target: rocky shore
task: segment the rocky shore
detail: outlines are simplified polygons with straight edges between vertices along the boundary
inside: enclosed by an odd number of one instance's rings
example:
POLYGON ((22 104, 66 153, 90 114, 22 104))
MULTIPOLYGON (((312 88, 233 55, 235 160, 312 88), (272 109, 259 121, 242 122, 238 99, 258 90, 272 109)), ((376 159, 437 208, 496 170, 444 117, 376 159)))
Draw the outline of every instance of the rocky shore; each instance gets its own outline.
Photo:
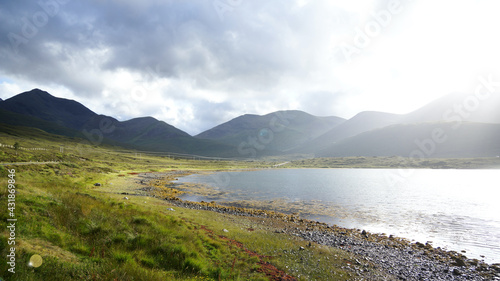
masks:
MULTIPOLYGON (((471 260, 458 253, 445 251, 439 248, 434 248, 429 244, 416 243, 412 244, 403 239, 370 234, 362 231, 360 236, 352 230, 348 231, 343 231, 305 230, 297 228, 289 231, 293 234, 299 236, 306 240, 342 249, 353 253, 374 264, 374 266, 391 275, 397 280, 500 280, 500 265, 491 265, 475 260, 471 260)), ((359 266, 358 271, 367 271, 359 266)))
POLYGON ((301 219, 294 215, 286 214, 270 211, 218 205, 212 202, 192 202, 180 200, 177 196, 180 192, 176 189, 167 187, 169 182, 180 176, 190 174, 186 171, 174 171, 167 173, 157 173, 139 174, 138 184, 142 185, 140 191, 152 196, 170 201, 172 205, 184 208, 204 210, 233 215, 263 218, 262 223, 267 224, 277 232, 286 235, 294 235, 308 241, 341 249, 354 254, 359 257, 354 264, 346 264, 352 269, 364 280, 500 280, 500 264, 490 264, 474 259, 470 259, 459 253, 438 248, 434 248, 431 244, 411 243, 406 239, 378 234, 373 234, 357 229, 347 229, 336 226, 330 226, 324 223, 301 219), (385 272, 386 276, 374 275, 374 272, 385 272))

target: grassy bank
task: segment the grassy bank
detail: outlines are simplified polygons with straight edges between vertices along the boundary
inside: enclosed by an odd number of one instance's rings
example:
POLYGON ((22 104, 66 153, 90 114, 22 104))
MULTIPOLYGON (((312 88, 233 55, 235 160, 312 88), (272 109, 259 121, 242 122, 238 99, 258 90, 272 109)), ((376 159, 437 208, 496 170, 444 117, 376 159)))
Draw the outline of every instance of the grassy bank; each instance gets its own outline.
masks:
MULTIPOLYGON (((166 155, 155 155, 108 146, 94 146, 77 139, 55 136, 34 130, 2 128, 0 143, 13 146, 17 142, 16 148, 5 146, 0 148, 0 163, 29 162, 24 165, 0 165, 0 182, 3 187, 8 187, 11 171, 15 169, 15 209, 11 210, 17 220, 15 231, 15 245, 9 244, 7 203, 10 194, 7 188, 2 188, 0 194, 0 207, 4 209, 0 214, 0 254, 3 261, 14 246, 16 255, 15 273, 8 272, 10 266, 5 262, 0 263, 0 276, 5 280, 271 280, 277 277, 290 280, 351 280, 362 274, 385 277, 368 261, 338 249, 307 242, 293 235, 281 232, 285 228, 295 227, 295 223, 274 218, 245 217, 187 208, 180 208, 167 201, 138 192, 137 172, 165 172, 175 170, 212 170, 266 168, 274 166, 280 162, 177 159, 166 155), (40 267, 30 266, 29 262, 33 255, 41 255, 43 262, 40 267), (57 161, 50 164, 39 164, 45 161, 57 161)), ((375 159, 345 158, 335 159, 298 160, 279 167, 377 167, 375 159)), ((494 159, 487 161, 488 165, 496 163, 494 159)))
MULTIPOLYGON (((144 196, 130 196, 126 199, 122 193, 130 188, 137 172, 169 171, 178 169, 211 170, 270 167, 273 163, 175 159, 164 156, 147 155, 111 147, 83 145, 77 140, 40 133, 32 136, 30 131, 0 134, 0 143, 13 145, 16 141, 21 148, 1 147, 0 163, 29 162, 33 164, 0 166, 0 181, 3 187, 8 185, 10 171, 15 170, 15 207, 12 211, 16 220, 15 245, 9 245, 9 234, 6 227, 9 212, 0 212, 0 222, 2 230, 0 238, 0 253, 3 260, 10 253, 11 247, 15 248, 15 273, 8 272, 11 266, 4 262, 0 264, 0 276, 5 280, 267 280, 279 276, 293 280, 324 279, 347 280, 355 275, 355 271, 345 267, 346 261, 355 260, 353 256, 338 250, 318 245, 311 247, 304 241, 296 237, 276 233, 271 222, 264 224, 259 219, 219 214, 213 212, 178 208, 163 200, 144 196), (40 255, 44 263, 36 268, 29 263, 33 255, 40 255), (38 164, 44 161, 59 161, 51 164, 38 164)), ((3 208, 7 210, 8 188, 2 188, 0 196, 3 208)))
MULTIPOLYGON (((16 274, 9 273, 7 264, 0 265, 4 280, 267 280, 272 276, 290 274, 300 280, 321 279, 347 280, 355 274, 349 270, 341 269, 345 262, 356 258, 341 251, 322 246, 308 247, 307 243, 298 238, 275 233, 273 228, 257 219, 218 214, 212 212, 177 208, 162 200, 149 197, 128 195, 128 199, 121 193, 130 188, 128 179, 134 175, 122 177, 120 173, 105 173, 87 172, 61 164, 52 165, 16 167, 17 190, 15 215, 18 220, 16 230, 16 274), (29 260, 34 253, 43 257, 43 265, 36 268, 28 266, 29 260), (92 186, 96 182, 101 182, 102 188, 92 186), (309 249, 301 252, 300 247, 309 249)), ((8 255, 7 234, 3 232, 0 247, 2 256, 8 255)), ((3 203, 8 193, 4 191, 1 195, 3 203)), ((7 216, 3 212, 1 221, 5 223, 7 216)), ((1 177, 6 178, 5 168, 1 177)))

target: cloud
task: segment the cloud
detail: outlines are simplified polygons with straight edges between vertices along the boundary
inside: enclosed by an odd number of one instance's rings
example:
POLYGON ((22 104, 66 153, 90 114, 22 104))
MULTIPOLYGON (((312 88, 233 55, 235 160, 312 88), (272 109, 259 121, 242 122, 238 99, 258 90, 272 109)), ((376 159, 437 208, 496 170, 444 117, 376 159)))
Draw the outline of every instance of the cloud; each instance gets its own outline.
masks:
POLYGON ((384 11, 392 0, 329 1, 323 0, 231 1, 221 0, 207 1, 115 0, 101 1, 48 0, 34 1, 21 0, 4 2, 0 8, 0 76, 11 85, 2 87, 10 93, 15 89, 29 90, 28 85, 56 91, 51 94, 78 100, 97 112, 124 119, 152 115, 193 134, 245 113, 265 114, 279 109, 301 109, 317 115, 339 115, 346 118, 362 110, 410 111, 437 97, 456 90, 468 91, 465 81, 473 81, 480 70, 497 71, 500 59, 497 51, 500 47, 495 28, 499 24, 494 1, 481 1, 476 5, 464 1, 422 2, 401 1, 402 12, 391 16, 390 22, 371 37, 368 45, 362 47, 350 63, 337 48, 341 43, 354 44, 358 32, 375 20, 373 15, 384 11), (462 21, 465 13, 471 20, 462 21))

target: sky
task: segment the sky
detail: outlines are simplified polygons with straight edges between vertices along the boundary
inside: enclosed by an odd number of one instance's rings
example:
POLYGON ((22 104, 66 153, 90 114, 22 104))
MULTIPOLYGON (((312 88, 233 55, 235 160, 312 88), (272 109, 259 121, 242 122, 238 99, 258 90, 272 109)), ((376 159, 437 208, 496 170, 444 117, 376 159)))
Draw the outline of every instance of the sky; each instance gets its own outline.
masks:
POLYGON ((335 116, 350 118, 362 111, 370 110, 394 113, 408 113, 442 96, 457 92, 473 92, 480 75, 500 78, 500 37, 498 33, 500 2, 493 0, 436 0, 357 0, 343 1, 321 0, 112 0, 69 0, 9 1, 0 3, 0 98, 5 99, 34 88, 39 88, 59 97, 77 100, 95 112, 112 116, 122 121, 143 116, 152 116, 194 135, 243 114, 265 114, 279 110, 297 109, 319 116, 335 116))

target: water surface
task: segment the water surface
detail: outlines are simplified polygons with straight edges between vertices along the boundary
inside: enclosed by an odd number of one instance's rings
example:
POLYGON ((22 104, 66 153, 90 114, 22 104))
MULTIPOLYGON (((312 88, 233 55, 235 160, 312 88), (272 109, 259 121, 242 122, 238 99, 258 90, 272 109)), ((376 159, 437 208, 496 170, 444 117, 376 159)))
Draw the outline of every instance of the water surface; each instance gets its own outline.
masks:
POLYGON ((265 170, 238 172, 222 172, 209 175, 193 175, 179 179, 179 182, 186 182, 206 184, 225 195, 211 198, 190 195, 182 199, 228 202, 242 201, 277 202, 278 207, 287 207, 297 210, 305 217, 345 227, 364 229, 373 232, 391 234, 422 242, 432 241, 435 247, 441 247, 459 252, 465 249, 467 257, 482 259, 489 263, 500 262, 500 183, 500 170, 441 170, 437 169, 409 170, 374 169, 271 169, 265 170))

